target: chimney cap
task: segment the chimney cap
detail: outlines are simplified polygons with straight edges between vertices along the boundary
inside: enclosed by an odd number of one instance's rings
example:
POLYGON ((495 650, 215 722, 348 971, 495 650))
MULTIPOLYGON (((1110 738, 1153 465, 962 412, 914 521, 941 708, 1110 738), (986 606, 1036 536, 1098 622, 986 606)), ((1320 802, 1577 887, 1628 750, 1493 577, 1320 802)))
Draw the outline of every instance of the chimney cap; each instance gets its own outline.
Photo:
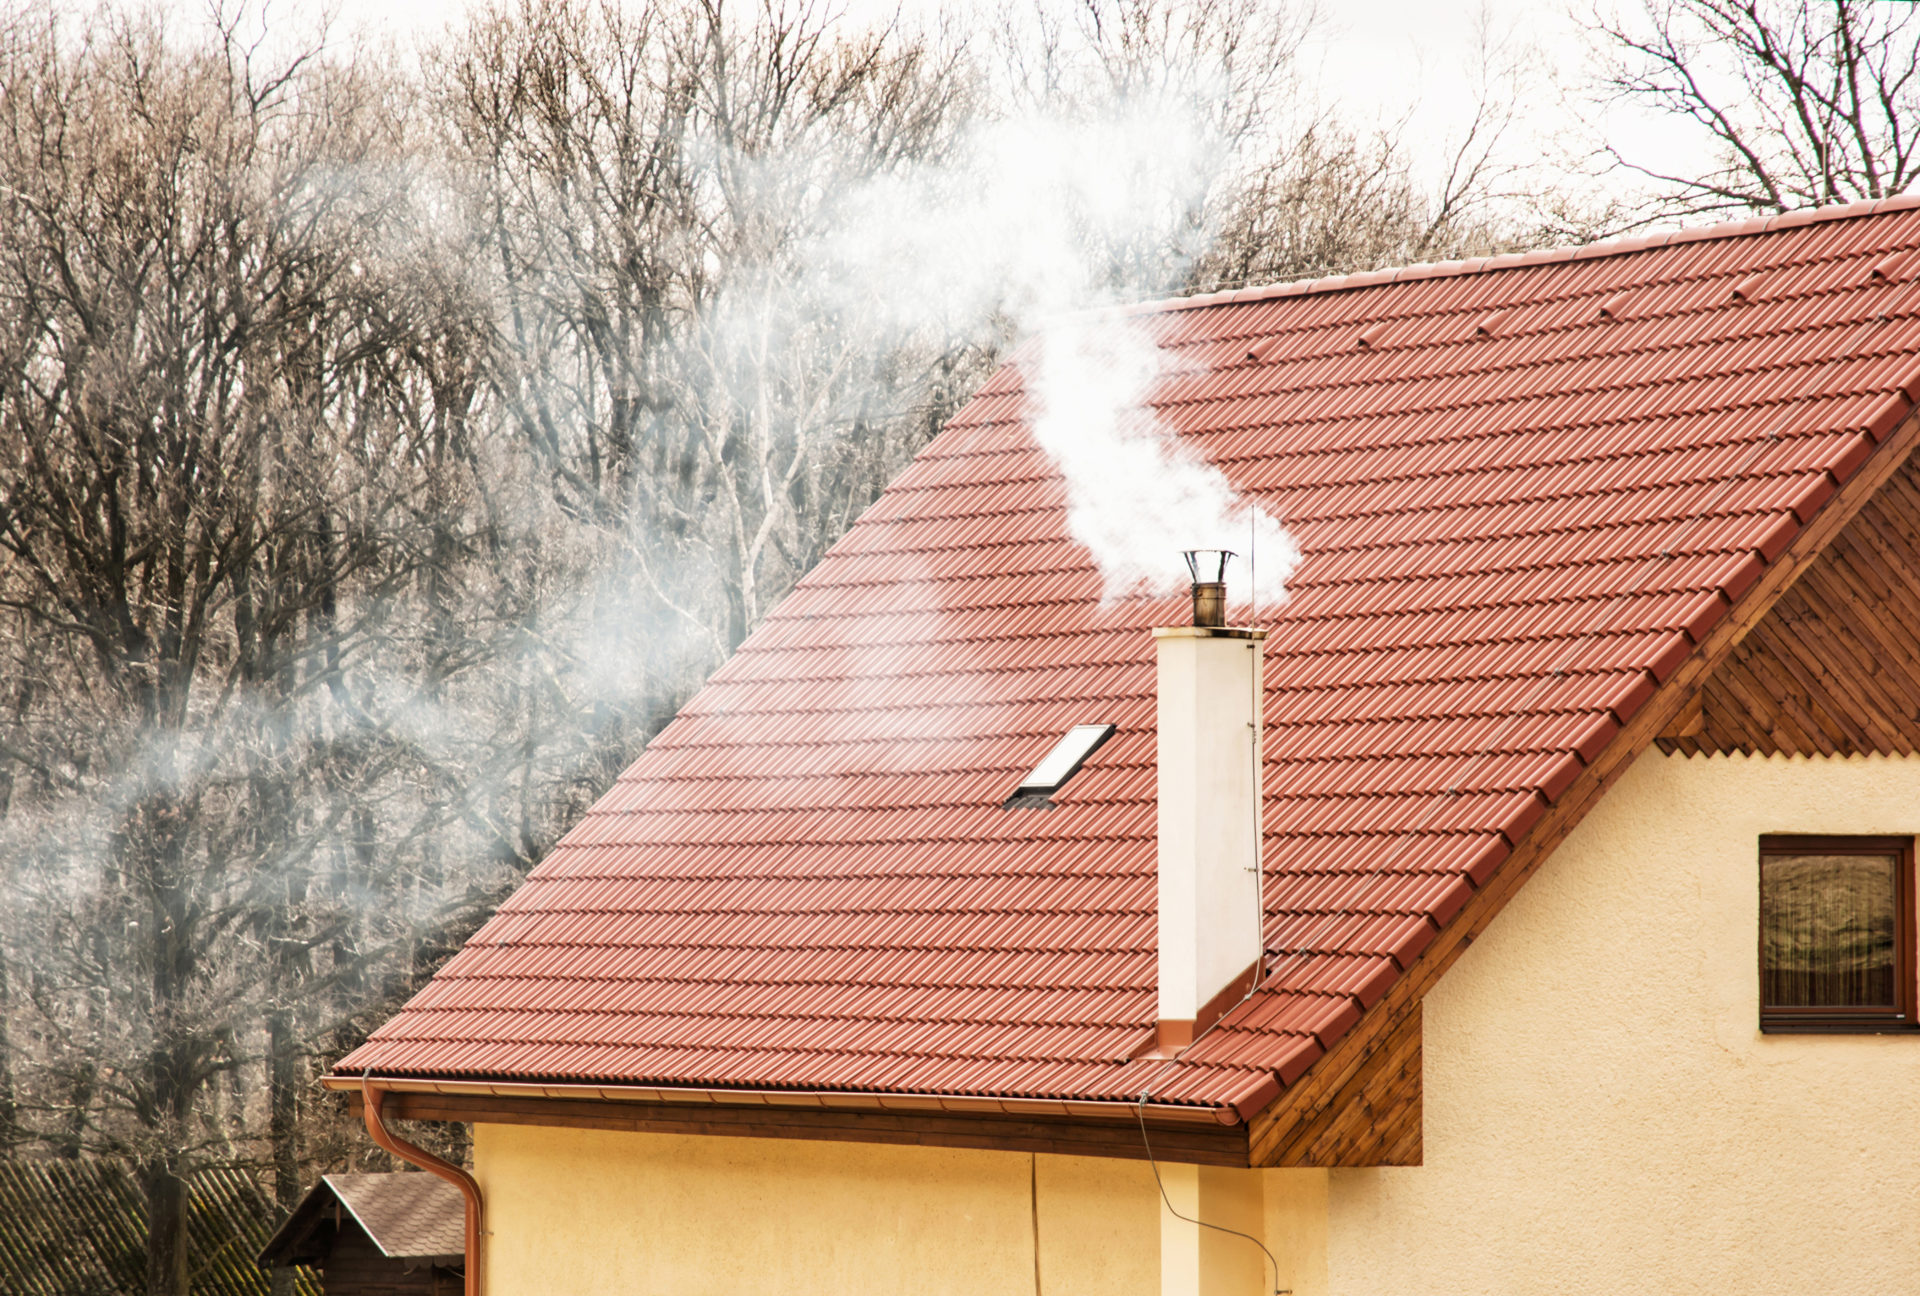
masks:
POLYGON ((1235 551, 1220 549, 1191 549, 1182 551, 1194 584, 1223 584, 1227 561, 1236 556, 1235 551))

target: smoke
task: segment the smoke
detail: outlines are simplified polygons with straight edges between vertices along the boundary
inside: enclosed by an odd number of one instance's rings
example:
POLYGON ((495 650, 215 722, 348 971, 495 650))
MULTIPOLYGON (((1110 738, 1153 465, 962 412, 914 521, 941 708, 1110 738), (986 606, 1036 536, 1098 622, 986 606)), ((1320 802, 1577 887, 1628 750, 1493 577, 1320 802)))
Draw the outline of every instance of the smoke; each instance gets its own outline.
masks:
POLYGON ((1090 551, 1102 572, 1107 598, 1138 592, 1162 595, 1176 591, 1187 577, 1177 551, 1197 548, 1234 550, 1248 566, 1229 568, 1229 579, 1240 602, 1247 599, 1249 574, 1258 582, 1252 593, 1264 604, 1286 599, 1286 583, 1301 557, 1292 537, 1269 511, 1236 492, 1222 472, 1186 450, 1145 403, 1148 392, 1159 375, 1162 352, 1128 320, 1111 318, 1059 324, 1044 331, 1027 383, 1038 405, 1034 437, 1059 467, 1067 483, 1069 532, 1090 551))
POLYGON ((1246 562, 1229 569, 1233 600, 1279 603, 1301 554, 1274 513, 1238 492, 1222 472, 1184 446, 1148 403, 1171 358, 1151 337, 1144 317, 1119 308, 1130 298, 1167 292, 1208 243, 1207 198, 1225 163, 1225 144, 1209 126, 1204 86, 1111 101, 1071 116, 1031 114, 971 131, 953 162, 876 180, 847 196, 826 246, 825 271, 853 307, 907 330, 998 314, 1029 340, 1021 359, 1035 438, 1066 480, 1069 532, 1100 568, 1106 598, 1175 593, 1187 580, 1181 549, 1222 548, 1257 557, 1257 588, 1249 588, 1246 562))

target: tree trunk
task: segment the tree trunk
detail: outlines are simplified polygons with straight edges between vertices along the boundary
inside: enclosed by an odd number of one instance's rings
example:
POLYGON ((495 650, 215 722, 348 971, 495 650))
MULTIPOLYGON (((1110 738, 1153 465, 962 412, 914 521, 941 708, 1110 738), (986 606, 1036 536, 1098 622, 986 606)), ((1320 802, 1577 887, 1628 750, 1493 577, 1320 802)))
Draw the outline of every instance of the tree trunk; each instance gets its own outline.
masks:
MULTIPOLYGON (((280 1007, 269 1015, 269 1132, 274 1170, 274 1197, 282 1219, 291 1214, 301 1195, 298 1131, 298 1110, 303 1067, 290 1011, 280 1007)), ((294 1272, 288 1268, 275 1268, 271 1275, 272 1296, 291 1296, 294 1289, 294 1272)))
POLYGON ((145 1138, 150 1142, 142 1172, 148 1204, 147 1296, 189 1296, 190 1244, 186 1174, 188 1159, 186 1145, 200 1082, 188 999, 194 979, 196 954, 190 934, 193 927, 189 894, 183 875, 185 826, 191 819, 191 807, 165 791, 135 805, 122 840, 128 875, 138 879, 146 893, 150 974, 152 1044, 148 1054, 146 1081, 152 1100, 145 1138))
POLYGON ((180 1157, 165 1151, 140 1168, 147 1206, 146 1296, 189 1296, 190 1256, 188 1220, 189 1201, 188 1186, 182 1174, 180 1157))
POLYGON ((10 983, 8 977, 7 951, 0 947, 0 1151, 11 1147, 18 1139, 18 1116, 13 1071, 12 1047, 8 1027, 11 1016, 10 983))

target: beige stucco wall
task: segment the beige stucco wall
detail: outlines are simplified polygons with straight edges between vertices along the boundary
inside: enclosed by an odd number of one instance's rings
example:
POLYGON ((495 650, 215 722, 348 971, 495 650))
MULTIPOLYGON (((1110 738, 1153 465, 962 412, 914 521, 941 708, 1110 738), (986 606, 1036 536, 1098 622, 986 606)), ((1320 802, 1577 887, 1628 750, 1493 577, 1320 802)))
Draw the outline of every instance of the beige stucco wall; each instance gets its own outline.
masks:
MULTIPOLYGON (((628 1296, 860 1294, 987 1296, 1265 1296, 1274 1278, 1268 1258, 1244 1240, 1186 1225, 1165 1212, 1150 1168, 1138 1161, 847 1143, 644 1135, 482 1124, 475 1128, 474 1167, 488 1204, 488 1296, 613 1292, 628 1296)), ((1327 1171, 1243 1171, 1162 1163, 1168 1195, 1186 1214, 1264 1236, 1279 1267, 1280 1285, 1301 1296, 1325 1296, 1327 1171)))
POLYGON ((619 1293, 623 1296, 756 1296, 1032 1293, 1035 1289, 1035 1237, 1039 1238, 1039 1279, 1046 1296, 1110 1296, 1159 1290, 1158 1203, 1148 1168, 1133 1162, 981 1151, 826 1142, 629 1134, 480 1124, 475 1130, 475 1168, 489 1207, 488 1296, 547 1296, 551 1293, 619 1293))
MULTIPOLYGON (((1920 1037, 1761 1036, 1757 1030, 1757 838, 1765 832, 1920 833, 1920 761, 1690 760, 1649 755, 1634 766, 1428 997, 1424 1013, 1425 1165, 1375 1170, 1226 1171, 1167 1166, 1168 1193, 1188 1211, 1262 1232, 1295 1296, 1386 1296, 1814 1291, 1827 1295, 1920 1291, 1920 1037)), ((489 1296, 601 1292, 682 1296, 894 1295, 1247 1296, 1266 1289, 1265 1261, 1239 1240, 1195 1233, 1165 1215, 1150 1171, 1141 1162, 851 1143, 639 1135, 483 1125, 475 1130, 475 1165, 489 1204, 489 1296)))
POLYGON ((1328 1259, 1332 1292, 1385 1296, 1443 1293, 1885 1293, 1920 1293, 1920 1037, 1760 1036, 1757 1026, 1757 838, 1764 833, 1920 833, 1920 760, 1828 760, 1664 757, 1651 752, 1629 771, 1426 999, 1424 1014, 1424 1167, 1331 1172, 1328 1259))

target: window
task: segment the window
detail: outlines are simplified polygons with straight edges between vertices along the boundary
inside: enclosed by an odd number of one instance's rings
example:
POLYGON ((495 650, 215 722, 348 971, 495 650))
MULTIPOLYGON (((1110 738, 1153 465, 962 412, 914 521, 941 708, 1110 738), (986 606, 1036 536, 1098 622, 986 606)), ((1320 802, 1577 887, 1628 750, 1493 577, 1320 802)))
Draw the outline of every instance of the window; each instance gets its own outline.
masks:
POLYGON ((1760 840, 1760 928, 1761 1028, 1769 1032, 1870 1032, 1909 1029, 1914 1027, 1913 846, 1912 838, 1767 836, 1760 840))
POLYGON ((1112 724, 1083 724, 1072 727, 1025 778, 1004 804, 1004 808, 1051 808, 1050 796, 1072 778, 1094 751, 1114 733, 1112 724))

